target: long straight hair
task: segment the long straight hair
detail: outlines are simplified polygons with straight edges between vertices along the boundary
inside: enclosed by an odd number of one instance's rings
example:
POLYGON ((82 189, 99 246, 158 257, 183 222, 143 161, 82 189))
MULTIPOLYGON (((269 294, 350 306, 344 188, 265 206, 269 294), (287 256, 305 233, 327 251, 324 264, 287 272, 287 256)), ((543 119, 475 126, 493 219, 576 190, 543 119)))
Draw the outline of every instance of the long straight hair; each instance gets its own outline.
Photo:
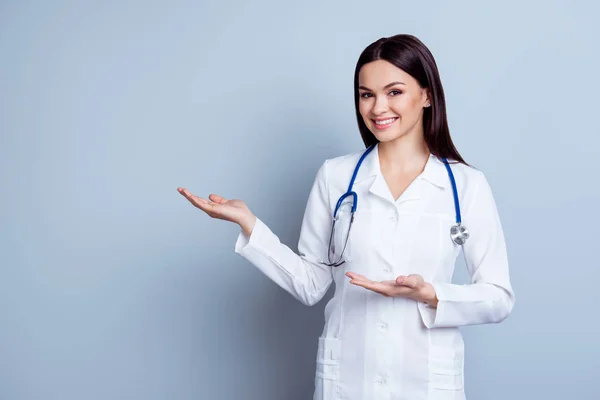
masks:
POLYGON ((354 84, 355 108, 358 125, 364 144, 368 147, 379 142, 366 125, 359 111, 360 94, 358 89, 359 83, 359 72, 363 65, 376 60, 384 60, 389 62, 415 78, 421 87, 429 89, 431 106, 424 109, 423 122, 424 138, 429 149, 433 155, 466 164, 452 142, 448 126, 444 92, 435 60, 428 48, 417 38, 408 34, 401 34, 390 37, 379 39, 368 46, 361 54, 355 67, 354 84))

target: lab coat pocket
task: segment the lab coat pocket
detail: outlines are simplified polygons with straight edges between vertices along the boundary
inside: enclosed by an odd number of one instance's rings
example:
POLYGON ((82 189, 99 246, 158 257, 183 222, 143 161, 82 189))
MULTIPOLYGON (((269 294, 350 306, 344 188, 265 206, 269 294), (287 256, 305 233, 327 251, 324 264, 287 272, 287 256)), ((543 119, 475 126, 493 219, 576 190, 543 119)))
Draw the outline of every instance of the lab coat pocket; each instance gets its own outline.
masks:
POLYGON ((315 393, 314 400, 331 400, 336 398, 336 393, 339 376, 341 343, 339 339, 320 337, 318 342, 317 361, 317 365, 315 381, 315 393))
POLYGON ((430 352, 429 366, 430 378, 430 387, 434 389, 452 391, 461 391, 464 387, 464 358, 462 354, 452 349, 440 348, 433 347, 430 352))

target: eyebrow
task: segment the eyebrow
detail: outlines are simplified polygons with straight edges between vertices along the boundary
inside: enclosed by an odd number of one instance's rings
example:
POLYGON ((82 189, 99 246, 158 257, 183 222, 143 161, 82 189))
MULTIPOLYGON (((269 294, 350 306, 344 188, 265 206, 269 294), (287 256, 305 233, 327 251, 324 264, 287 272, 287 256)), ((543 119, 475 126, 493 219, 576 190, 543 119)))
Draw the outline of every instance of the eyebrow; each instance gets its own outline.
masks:
MULTIPOLYGON (((405 83, 399 81, 395 81, 390 83, 385 86, 384 85, 384 89, 386 89, 390 87, 398 84, 405 85, 405 83)), ((366 87, 361 85, 357 88, 360 89, 371 91, 372 90, 366 87)))

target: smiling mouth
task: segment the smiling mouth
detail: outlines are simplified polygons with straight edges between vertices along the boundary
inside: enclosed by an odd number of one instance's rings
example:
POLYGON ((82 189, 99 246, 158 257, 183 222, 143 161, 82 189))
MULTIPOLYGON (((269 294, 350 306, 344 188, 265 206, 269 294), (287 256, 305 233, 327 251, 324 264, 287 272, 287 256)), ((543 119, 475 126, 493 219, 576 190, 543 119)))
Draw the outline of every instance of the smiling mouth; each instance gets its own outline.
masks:
POLYGON ((379 128, 379 129, 388 127, 394 123, 398 118, 399 117, 394 117, 390 118, 381 120, 376 120, 372 119, 372 120, 377 128, 379 128))

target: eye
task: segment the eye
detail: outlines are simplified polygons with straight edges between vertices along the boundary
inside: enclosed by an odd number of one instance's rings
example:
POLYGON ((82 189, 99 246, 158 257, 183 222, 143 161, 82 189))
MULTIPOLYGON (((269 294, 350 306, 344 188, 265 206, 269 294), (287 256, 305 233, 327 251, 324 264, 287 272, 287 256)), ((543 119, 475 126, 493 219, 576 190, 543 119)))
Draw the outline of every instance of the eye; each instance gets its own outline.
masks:
POLYGON ((402 94, 403 92, 399 90, 393 90, 389 92, 390 95, 395 96, 402 94))
POLYGON ((372 94, 367 92, 362 92, 364 93, 360 94, 360 97, 363 98, 367 98, 372 96, 372 94))

